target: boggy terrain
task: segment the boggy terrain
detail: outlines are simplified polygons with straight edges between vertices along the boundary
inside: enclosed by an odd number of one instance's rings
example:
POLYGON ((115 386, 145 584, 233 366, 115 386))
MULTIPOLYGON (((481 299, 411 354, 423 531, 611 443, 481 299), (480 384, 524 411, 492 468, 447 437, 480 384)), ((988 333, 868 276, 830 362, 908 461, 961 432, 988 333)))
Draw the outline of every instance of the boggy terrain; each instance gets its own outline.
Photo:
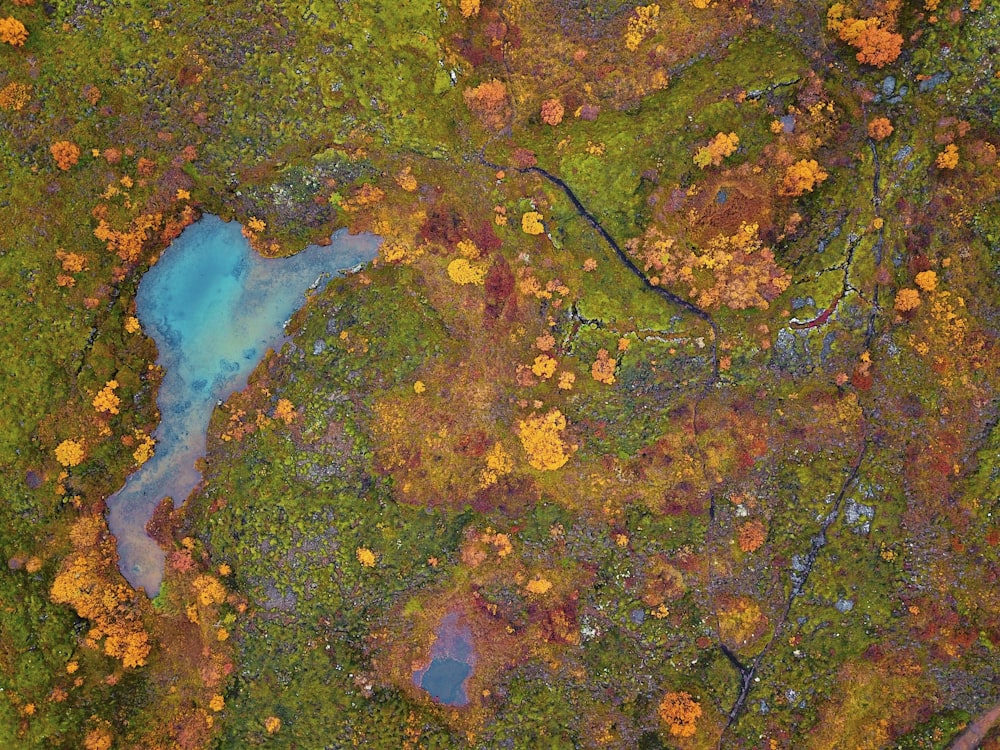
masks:
POLYGON ((865 0, 831 4, 777 0, 337 3, 89 3, 16 1, 0 8, 0 286, 5 314, 0 363, 0 545, 9 570, 0 580, 0 746, 109 748, 380 747, 896 748, 997 747, 1000 550, 997 371, 1000 111, 995 47, 1000 11, 995 0, 865 0), (205 211, 238 221, 258 253, 287 256, 343 227, 384 238, 375 261, 314 295, 288 324, 289 337, 211 417, 200 485, 179 509, 162 502, 147 528, 167 557, 163 585, 152 600, 122 578, 104 501, 156 451, 158 355, 135 313, 137 283, 166 246, 205 211), (437 658, 464 678, 433 696, 420 685, 437 658))

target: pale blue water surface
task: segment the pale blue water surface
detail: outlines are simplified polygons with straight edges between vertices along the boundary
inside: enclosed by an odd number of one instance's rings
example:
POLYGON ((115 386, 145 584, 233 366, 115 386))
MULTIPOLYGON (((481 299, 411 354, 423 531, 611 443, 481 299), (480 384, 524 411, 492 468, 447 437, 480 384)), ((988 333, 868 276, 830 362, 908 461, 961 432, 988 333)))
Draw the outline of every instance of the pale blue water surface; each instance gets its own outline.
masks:
POLYGON ((447 657, 433 659, 420 681, 420 686, 441 703, 448 705, 462 706, 467 704, 468 700, 464 686, 464 682, 471 672, 471 668, 468 663, 447 657))
POLYGON ((465 684, 473 669, 476 659, 472 643, 473 637, 471 630, 467 625, 460 623, 457 613, 451 612, 443 618, 435 631, 436 639, 431 649, 431 660, 426 668, 417 670, 413 674, 413 682, 426 691, 436 700, 446 705, 463 706, 469 703, 465 684))
POLYGON ((265 259, 251 249, 237 222, 228 223, 208 214, 184 230, 142 278, 137 293, 137 314, 146 333, 155 340, 159 352, 158 363, 166 371, 157 398, 161 421, 153 436, 156 440, 155 454, 107 501, 109 528, 117 539, 121 572, 134 587, 143 587, 148 596, 156 596, 162 580, 165 554, 145 532, 145 525, 160 500, 169 495, 177 506, 184 502, 202 478, 194 463, 206 453, 206 432, 215 405, 246 385, 248 376, 270 348, 279 348, 284 339, 284 323, 305 303, 305 293, 319 281, 373 259, 382 239, 370 234, 352 236, 343 231, 334 234, 330 247, 311 245, 291 258, 265 259))

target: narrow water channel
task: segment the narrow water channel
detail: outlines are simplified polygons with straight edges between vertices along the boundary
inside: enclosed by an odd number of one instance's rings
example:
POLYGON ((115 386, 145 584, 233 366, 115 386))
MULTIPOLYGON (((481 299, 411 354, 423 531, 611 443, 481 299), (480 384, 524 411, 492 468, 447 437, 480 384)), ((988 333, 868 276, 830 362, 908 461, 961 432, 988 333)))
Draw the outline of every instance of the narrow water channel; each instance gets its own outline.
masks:
POLYGON ((208 214, 185 230, 141 279, 137 295, 137 314, 144 330, 158 344, 158 361, 165 371, 157 400, 161 421, 153 436, 156 440, 155 455, 127 479, 126 485, 107 500, 109 528, 117 539, 120 570, 133 587, 142 587, 151 598, 159 592, 166 555, 144 530, 153 511, 163 497, 171 497, 176 507, 184 502, 202 478, 195 462, 206 453, 206 433, 213 408, 245 385, 249 375, 270 348, 279 347, 284 338, 284 323, 305 303, 305 294, 313 285, 374 258, 382 239, 370 234, 352 236, 343 231, 335 233, 329 246, 311 245, 291 258, 265 259, 251 249, 237 222, 228 223, 208 214))

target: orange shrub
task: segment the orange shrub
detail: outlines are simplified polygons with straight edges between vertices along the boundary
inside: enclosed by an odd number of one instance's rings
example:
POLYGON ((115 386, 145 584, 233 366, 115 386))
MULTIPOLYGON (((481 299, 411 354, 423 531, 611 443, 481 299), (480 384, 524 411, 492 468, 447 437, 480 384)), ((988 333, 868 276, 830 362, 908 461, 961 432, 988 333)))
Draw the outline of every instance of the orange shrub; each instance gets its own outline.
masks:
POLYGON ((50 147, 50 152, 60 170, 67 171, 78 162, 80 154, 80 150, 78 146, 69 141, 60 141, 53 143, 50 147))
POLYGON ((906 288, 899 291, 895 297, 894 308, 897 312, 905 313, 915 309, 920 306, 921 302, 919 293, 916 289, 906 288))
POLYGON ((591 364, 591 373, 593 378, 598 381, 609 385, 614 384, 616 379, 614 374, 617 363, 616 359, 610 358, 608 350, 602 348, 598 352, 597 359, 591 364))
POLYGON ((900 34, 888 31, 880 26, 869 26, 856 37, 852 45, 859 48, 855 58, 861 63, 880 68, 895 61, 900 55, 903 39, 900 34))
POLYGON ((541 117, 544 122, 551 126, 556 126, 562 121, 564 114, 564 107, 558 99, 554 98, 543 102, 541 108, 541 117))
POLYGON ((739 143, 739 138, 733 131, 728 134, 720 132, 712 138, 708 145, 699 149, 694 156, 694 163, 704 170, 708 165, 719 166, 724 158, 729 156, 735 152, 739 143))
POLYGON ((959 152, 956 144, 948 144, 943 151, 938 154, 935 161, 935 165, 940 169, 953 169, 957 166, 959 159, 959 152))
POLYGON ((559 469, 568 461, 570 450, 561 437, 566 427, 566 419, 558 409, 553 409, 545 414, 533 413, 524 420, 518 422, 518 431, 520 440, 531 466, 539 470, 548 471, 559 469))
POLYGON ((464 89, 463 96, 467 106, 477 117, 484 126, 493 130, 499 130, 505 125, 510 113, 510 108, 506 88, 502 81, 494 79, 475 87, 464 89))
POLYGON ((19 111, 31 100, 31 86, 16 82, 11 82, 2 89, 0 89, 0 109, 19 111))
POLYGON ((749 521, 741 525, 738 531, 738 545, 743 552, 750 553, 755 551, 762 546, 766 538, 766 530, 763 524, 759 521, 749 521))
POLYGON ((28 37, 28 33, 24 24, 12 17, 0 18, 0 43, 6 43, 15 46, 22 46, 28 37))
POLYGON ((894 129, 889 120, 883 116, 872 120, 868 125, 868 133, 871 138, 877 141, 883 140, 891 135, 894 129))
POLYGON ((700 703, 693 699, 688 692, 668 692, 659 704, 658 715, 668 725, 670 734, 681 737, 689 737, 695 734, 697 721, 702 714, 700 703))
POLYGON ((827 179, 828 175, 819 165, 816 160, 807 160, 803 159, 789 166, 786 171, 780 191, 780 195, 796 197, 813 190, 816 184, 820 183, 827 179))
MULTIPOLYGON (((829 10, 827 16, 827 26, 838 33, 840 39, 859 50, 856 54, 856 58, 859 62, 880 68, 896 60, 900 54, 903 40, 902 36, 883 26, 883 19, 875 16, 864 19, 850 18, 843 18, 844 7, 842 3, 835 3, 829 10)), ((886 25, 892 26, 894 22, 890 19, 886 25)))

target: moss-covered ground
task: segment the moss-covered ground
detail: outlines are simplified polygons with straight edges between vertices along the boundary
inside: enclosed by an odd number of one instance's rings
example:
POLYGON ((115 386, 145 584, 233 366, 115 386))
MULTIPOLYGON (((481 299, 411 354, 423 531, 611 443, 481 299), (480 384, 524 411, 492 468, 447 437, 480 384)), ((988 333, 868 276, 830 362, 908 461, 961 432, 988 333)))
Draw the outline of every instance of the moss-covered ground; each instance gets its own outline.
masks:
POLYGON ((28 31, 22 46, 0 41, 0 552, 0 747, 283 748, 944 748, 998 701, 1000 521, 997 340, 1000 237, 996 41, 1000 8, 994 0, 854 1, 834 10, 807 0, 626 2, 502 1, 115 3, 28 0, 0 5, 5 40, 15 17, 28 31), (168 553, 164 590, 151 601, 124 583, 103 522, 104 501, 142 462, 142 447, 158 422, 156 348, 134 319, 137 281, 173 238, 204 211, 239 220, 260 253, 286 255, 343 227, 385 237, 378 261, 316 293, 288 324, 289 339, 212 418, 202 487, 178 511, 162 505, 148 528, 168 553), (441 706, 411 681, 427 662, 438 623, 452 613, 472 630, 476 659, 465 708, 441 706), (837 24, 852 17, 902 37, 902 53, 879 67, 837 24))

